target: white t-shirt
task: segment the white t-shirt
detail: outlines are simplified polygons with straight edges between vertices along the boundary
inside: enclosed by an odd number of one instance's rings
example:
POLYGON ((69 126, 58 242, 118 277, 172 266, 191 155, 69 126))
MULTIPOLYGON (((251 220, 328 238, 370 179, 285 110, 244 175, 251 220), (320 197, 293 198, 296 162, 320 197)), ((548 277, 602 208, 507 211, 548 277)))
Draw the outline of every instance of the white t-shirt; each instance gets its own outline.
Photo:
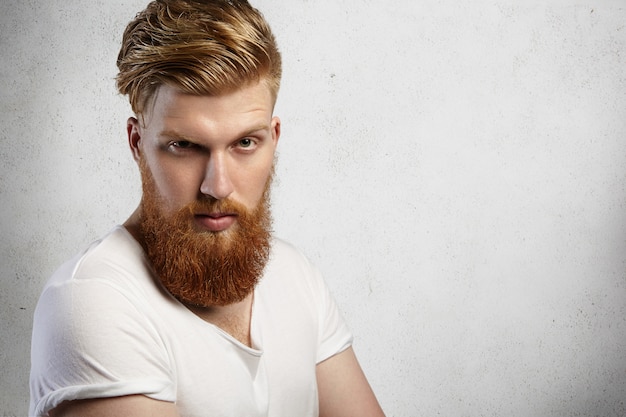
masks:
POLYGON ((44 415, 63 401, 140 394, 159 400, 175 402, 182 416, 269 416, 302 417, 319 415, 315 369, 316 364, 348 348, 352 342, 352 337, 318 271, 295 248, 278 239, 273 240, 272 253, 263 277, 255 289, 251 327, 252 348, 247 347, 217 327, 202 320, 177 301, 158 284, 142 248, 123 227, 119 226, 109 234, 60 268, 46 284, 35 312, 32 346, 30 383, 31 395, 29 416, 44 415))

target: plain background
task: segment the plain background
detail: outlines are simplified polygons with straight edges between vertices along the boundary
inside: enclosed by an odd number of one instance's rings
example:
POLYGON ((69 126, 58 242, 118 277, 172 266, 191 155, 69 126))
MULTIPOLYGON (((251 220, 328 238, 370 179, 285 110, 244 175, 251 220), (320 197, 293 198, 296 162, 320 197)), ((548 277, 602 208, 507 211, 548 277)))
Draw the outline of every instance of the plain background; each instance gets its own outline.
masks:
MULTIPOLYGON (((276 112, 284 121, 274 199, 275 233, 299 246, 322 270, 356 336, 355 350, 388 416, 622 416, 626 414, 626 7, 625 1, 509 1, 258 0, 254 3, 272 23, 284 56, 284 79, 276 112)), ((31 320, 38 295, 47 277, 64 261, 126 218, 139 201, 139 177, 126 143, 125 122, 131 110, 114 89, 115 62, 123 27, 146 3, 139 0, 81 1, 59 0, 2 2, 0 22, 0 237, 0 416, 24 416, 27 411, 31 320)))

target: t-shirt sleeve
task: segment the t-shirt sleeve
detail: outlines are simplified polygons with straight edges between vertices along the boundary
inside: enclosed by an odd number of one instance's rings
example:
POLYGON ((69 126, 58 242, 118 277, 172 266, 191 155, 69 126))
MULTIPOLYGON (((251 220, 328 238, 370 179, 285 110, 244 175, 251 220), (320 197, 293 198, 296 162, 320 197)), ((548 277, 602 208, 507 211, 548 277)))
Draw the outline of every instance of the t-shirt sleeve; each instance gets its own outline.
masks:
POLYGON ((318 298, 319 330, 318 338, 319 342, 316 363, 319 363, 343 351, 352 345, 353 337, 343 317, 340 312, 336 302, 330 291, 330 289, 317 268, 313 267, 313 281, 318 298))
POLYGON ((49 285, 43 292, 35 312, 31 354, 31 415, 44 415, 63 401, 140 394, 163 401, 175 401, 175 392, 169 361, 164 344, 155 328, 155 324, 137 309, 137 302, 110 283, 97 279, 65 281, 57 285, 49 285))

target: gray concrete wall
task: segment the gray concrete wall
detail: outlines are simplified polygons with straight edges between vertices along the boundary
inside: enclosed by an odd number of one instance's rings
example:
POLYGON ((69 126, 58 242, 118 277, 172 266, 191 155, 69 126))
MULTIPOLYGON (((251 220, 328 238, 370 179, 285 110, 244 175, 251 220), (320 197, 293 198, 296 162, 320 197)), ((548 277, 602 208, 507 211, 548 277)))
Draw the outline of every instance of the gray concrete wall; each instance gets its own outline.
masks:
MULTIPOLYGON (((626 8, 624 1, 505 1, 258 0, 254 4, 266 13, 279 39, 285 62, 284 80, 277 110, 283 124, 274 208, 276 233, 302 248, 323 271, 356 336, 355 349, 388 416, 618 416, 626 414, 626 8)), ((93 1, 2 2, 0 21, 0 312, 0 416, 24 416, 27 409, 31 320, 37 297, 46 278, 67 258, 126 218, 139 200, 139 178, 127 147, 124 128, 130 108, 114 89, 115 61, 123 27, 145 3, 139 0, 93 1)))

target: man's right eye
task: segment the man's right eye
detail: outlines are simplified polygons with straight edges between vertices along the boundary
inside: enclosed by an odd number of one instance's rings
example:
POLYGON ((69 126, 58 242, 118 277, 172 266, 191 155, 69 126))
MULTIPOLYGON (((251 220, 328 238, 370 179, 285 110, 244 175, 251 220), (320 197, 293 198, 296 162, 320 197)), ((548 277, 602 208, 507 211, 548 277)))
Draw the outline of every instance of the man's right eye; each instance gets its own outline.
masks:
POLYGON ((186 140, 179 140, 175 141, 168 142, 167 149, 168 151, 174 154, 178 154, 198 150, 199 148, 197 144, 193 142, 186 140))
POLYGON ((175 141, 171 143, 171 146, 175 148, 183 149, 187 149, 192 147, 193 145, 193 143, 188 141, 182 140, 180 141, 175 141))

